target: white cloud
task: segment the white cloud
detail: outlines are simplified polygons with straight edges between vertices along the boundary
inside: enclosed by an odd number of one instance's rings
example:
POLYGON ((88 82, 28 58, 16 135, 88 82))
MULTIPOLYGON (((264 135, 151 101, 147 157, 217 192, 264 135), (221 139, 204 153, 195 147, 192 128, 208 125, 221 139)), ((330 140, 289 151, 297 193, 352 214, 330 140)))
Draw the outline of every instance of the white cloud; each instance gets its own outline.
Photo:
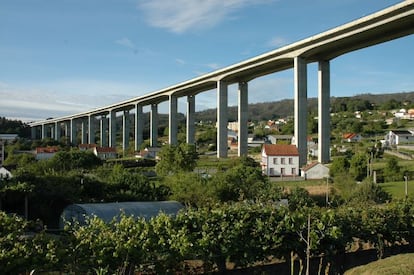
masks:
POLYGON ((214 70, 216 70, 220 68, 221 66, 219 64, 215 63, 209 63, 211 64, 207 64, 206 66, 214 70))
POLYGON ((155 27, 164 28, 176 33, 182 33, 192 29, 201 29, 213 27, 230 16, 229 15, 242 8, 248 6, 272 2, 275 0, 207 0, 203 1, 185 0, 177 0, 173 1, 169 0, 141 0, 138 5, 138 8, 143 11, 147 21, 149 24, 155 27))
POLYGON ((290 42, 286 39, 282 37, 274 37, 267 43, 269 47, 276 48, 278 48, 289 44, 290 42))
POLYGON ((121 38, 123 39, 116 40, 115 43, 116 43, 123 46, 131 49, 135 49, 136 48, 134 43, 130 40, 127 38, 121 38))
POLYGON ((0 82, 0 116, 22 119, 28 121, 43 119, 50 117, 59 117, 87 111, 102 107, 136 97, 143 94, 148 91, 149 88, 139 89, 139 85, 131 84, 123 84, 109 81, 89 80, 64 80, 37 86, 37 88, 20 86, 0 82))
POLYGON ((183 59, 177 58, 175 59, 176 63, 177 63, 181 65, 185 65, 187 62, 186 63, 183 59))

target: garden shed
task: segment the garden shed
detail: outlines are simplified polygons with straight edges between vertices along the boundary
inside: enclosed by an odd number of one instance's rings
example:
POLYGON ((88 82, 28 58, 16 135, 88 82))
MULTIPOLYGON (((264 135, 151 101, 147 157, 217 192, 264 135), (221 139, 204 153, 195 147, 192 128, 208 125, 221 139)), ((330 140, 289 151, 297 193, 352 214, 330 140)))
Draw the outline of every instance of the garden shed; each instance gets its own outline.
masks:
POLYGON ((65 207, 60 217, 60 227, 62 230, 66 222, 71 222, 76 221, 85 226, 87 217, 91 217, 95 216, 106 222, 110 222, 114 218, 123 213, 128 216, 132 216, 139 218, 149 219, 156 216, 161 213, 164 213, 170 215, 176 215, 180 209, 185 208, 182 204, 176 201, 153 201, 149 202, 124 202, 102 203, 72 204, 65 207))

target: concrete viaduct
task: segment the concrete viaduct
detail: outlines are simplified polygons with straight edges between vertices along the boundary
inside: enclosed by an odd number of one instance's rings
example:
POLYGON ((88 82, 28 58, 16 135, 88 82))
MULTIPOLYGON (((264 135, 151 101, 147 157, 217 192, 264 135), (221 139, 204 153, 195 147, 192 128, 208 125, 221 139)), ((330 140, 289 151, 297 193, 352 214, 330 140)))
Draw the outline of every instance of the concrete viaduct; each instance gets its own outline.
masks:
POLYGON ((143 106, 150 106, 150 146, 157 146, 158 112, 158 104, 165 101, 169 102, 169 144, 177 144, 177 98, 187 97, 186 130, 186 141, 191 144, 195 142, 194 116, 195 112, 195 98, 197 94, 213 89, 217 89, 217 158, 227 157, 228 91, 228 85, 238 84, 238 114, 239 132, 238 155, 247 155, 247 134, 248 82, 262 76, 293 68, 294 74, 294 135, 300 155, 300 166, 306 164, 307 148, 307 64, 318 62, 318 160, 323 163, 329 162, 330 134, 330 60, 347 53, 409 35, 414 34, 414 0, 407 0, 375 13, 308 38, 230 66, 154 92, 115 104, 90 111, 63 117, 30 123, 32 130, 32 138, 45 137, 60 139, 62 132, 74 143, 80 127, 82 143, 95 143, 95 134, 99 131, 101 146, 115 147, 116 129, 115 124, 117 113, 123 113, 123 140, 122 145, 125 150, 129 146, 130 128, 134 129, 135 147, 136 151, 143 142, 143 106), (130 127, 129 114, 130 110, 135 110, 135 127, 130 127), (100 125, 99 129, 94 129, 96 124, 100 125))

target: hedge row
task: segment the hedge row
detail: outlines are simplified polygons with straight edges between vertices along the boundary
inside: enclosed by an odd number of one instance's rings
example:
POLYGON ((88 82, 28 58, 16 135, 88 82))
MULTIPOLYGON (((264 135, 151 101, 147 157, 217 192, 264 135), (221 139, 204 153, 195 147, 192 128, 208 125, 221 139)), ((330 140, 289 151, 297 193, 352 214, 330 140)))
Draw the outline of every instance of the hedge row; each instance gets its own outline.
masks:
POLYGON ((213 209, 188 209, 174 217, 161 215, 148 221, 124 216, 108 224, 97 218, 90 219, 87 226, 69 226, 59 238, 42 233, 37 234, 33 237, 25 236, 26 222, 17 217, 0 213, 0 265, 5 273, 15 273, 33 270, 72 272, 77 274, 92 273, 108 273, 127 274, 131 272, 157 273, 190 272, 209 272, 215 270, 224 270, 228 261, 239 267, 246 267, 263 263, 272 258, 284 259, 288 261, 298 256, 302 261, 306 257, 308 233, 308 217, 310 217, 309 240, 310 256, 324 255, 324 260, 328 262, 339 253, 344 253, 357 239, 371 244, 377 248, 380 256, 385 245, 392 245, 404 241, 412 242, 414 238, 414 214, 413 201, 404 201, 383 206, 357 207, 345 207, 337 209, 308 208, 292 212, 285 208, 272 205, 241 203, 221 206, 213 209), (192 259, 203 263, 202 269, 190 271, 192 259))

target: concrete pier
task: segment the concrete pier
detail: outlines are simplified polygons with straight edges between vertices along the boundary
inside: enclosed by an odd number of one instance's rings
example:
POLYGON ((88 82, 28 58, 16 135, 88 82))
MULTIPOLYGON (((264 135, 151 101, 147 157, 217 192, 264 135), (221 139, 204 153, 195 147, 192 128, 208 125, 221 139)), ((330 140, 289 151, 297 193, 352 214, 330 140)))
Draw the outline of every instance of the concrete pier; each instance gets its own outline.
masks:
POLYGON ((177 97, 173 95, 170 95, 169 100, 169 129, 168 127, 169 133, 169 144, 174 145, 178 144, 177 143, 177 134, 178 130, 177 115, 177 97))
POLYGON ((220 158, 227 157, 228 153, 228 143, 227 139, 228 133, 227 127, 228 121, 228 86, 226 82, 222 81, 218 81, 217 84, 217 157, 220 158))
POLYGON ((142 105, 138 104, 136 104, 135 107, 135 151, 139 151, 140 147, 143 142, 143 109, 142 105))
POLYGON ((246 156, 248 152, 248 123, 248 82, 239 82, 238 97, 238 152, 238 156, 246 156))
POLYGON ((330 65, 329 61, 320 61, 318 69, 318 161, 322 163, 328 163, 330 160, 330 65))
POLYGON ((150 146, 153 147, 157 147, 158 145, 158 104, 153 104, 151 105, 150 120, 150 146))
POLYGON ((307 114, 308 110, 307 103, 307 65, 306 60, 300 57, 296 57, 294 60, 294 83, 295 87, 294 100, 294 115, 295 119, 294 124, 294 130, 295 142, 299 152, 299 168, 306 164, 307 160, 307 114))
POLYGON ((187 96, 187 108, 186 127, 186 140, 188 144, 194 144, 195 142, 195 120, 194 116, 195 112, 195 95, 191 95, 187 96))

